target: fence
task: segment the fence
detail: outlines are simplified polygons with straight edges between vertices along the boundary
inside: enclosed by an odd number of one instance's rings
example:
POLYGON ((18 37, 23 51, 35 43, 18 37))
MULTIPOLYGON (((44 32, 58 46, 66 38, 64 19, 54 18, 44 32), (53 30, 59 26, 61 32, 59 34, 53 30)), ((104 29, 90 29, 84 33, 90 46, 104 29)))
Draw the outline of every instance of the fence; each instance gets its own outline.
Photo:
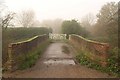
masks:
POLYGON ((66 34, 49 34, 49 38, 55 40, 62 40, 66 39, 66 34))
POLYGON ((88 54, 84 54, 90 59, 93 61, 99 60, 97 62, 104 67, 108 64, 107 63, 106 61, 109 55, 108 54, 109 46, 110 48, 109 44, 105 43, 102 43, 94 41, 88 40, 80 36, 73 34, 69 36, 69 39, 72 44, 79 50, 84 50, 90 52, 89 54, 87 53, 88 54))
POLYGON ((15 70, 19 67, 17 66, 20 65, 22 61, 25 61, 21 59, 23 58, 20 57, 25 57, 29 52, 38 47, 41 43, 46 41, 48 39, 48 35, 45 34, 45 35, 36 36, 26 41, 14 43, 9 44, 8 47, 8 52, 9 58, 7 62, 8 69, 11 71, 15 70))

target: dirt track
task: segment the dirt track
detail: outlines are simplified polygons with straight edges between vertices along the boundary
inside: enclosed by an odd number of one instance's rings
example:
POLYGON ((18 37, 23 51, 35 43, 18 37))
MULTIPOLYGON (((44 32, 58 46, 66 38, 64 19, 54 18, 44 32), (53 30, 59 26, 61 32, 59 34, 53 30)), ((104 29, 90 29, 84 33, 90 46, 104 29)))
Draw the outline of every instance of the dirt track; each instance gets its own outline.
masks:
POLYGON ((78 65, 80 64, 75 64, 73 54, 73 50, 68 44, 60 42, 55 42, 57 43, 53 43, 50 45, 49 46, 46 51, 42 56, 36 63, 36 65, 31 68, 30 68, 26 70, 21 71, 17 71, 11 74, 10 73, 6 73, 2 76, 7 77, 11 77, 22 78, 20 77, 25 78, 109 78, 110 76, 105 73, 103 73, 99 71, 88 68, 84 66, 78 65), (62 52, 62 46, 65 45, 69 47, 70 53, 68 54, 62 52))

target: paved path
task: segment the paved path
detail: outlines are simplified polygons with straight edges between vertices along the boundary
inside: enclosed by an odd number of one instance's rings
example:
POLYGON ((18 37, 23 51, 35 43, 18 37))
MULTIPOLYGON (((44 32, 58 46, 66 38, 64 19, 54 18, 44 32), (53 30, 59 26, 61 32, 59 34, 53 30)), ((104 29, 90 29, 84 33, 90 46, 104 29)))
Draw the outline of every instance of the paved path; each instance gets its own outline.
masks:
POLYGON ((22 78, 20 77, 29 78, 108 78, 109 76, 105 73, 103 73, 99 71, 88 68, 87 67, 76 64, 75 64, 73 55, 73 51, 74 51, 68 44, 59 42, 60 43, 56 42, 58 43, 53 43, 50 45, 49 46, 46 51, 42 56, 37 62, 35 66, 29 69, 21 71, 17 71, 11 74, 5 74, 5 77, 13 77, 22 78), (63 53, 62 48, 63 45, 69 47, 70 52, 69 54, 63 53))

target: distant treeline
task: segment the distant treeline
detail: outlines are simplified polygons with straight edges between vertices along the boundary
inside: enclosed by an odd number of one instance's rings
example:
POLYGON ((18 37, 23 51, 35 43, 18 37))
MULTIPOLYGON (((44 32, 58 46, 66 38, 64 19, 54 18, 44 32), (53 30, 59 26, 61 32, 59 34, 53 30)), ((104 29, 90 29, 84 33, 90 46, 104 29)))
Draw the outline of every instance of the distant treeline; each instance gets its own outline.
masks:
POLYGON ((37 35, 44 34, 50 34, 48 33, 52 32, 52 30, 48 28, 44 27, 38 27, 40 28, 36 27, 27 28, 21 27, 20 27, 18 28, 8 28, 5 30, 3 30, 3 35, 4 39, 9 38, 15 40, 26 38, 29 38, 37 35))

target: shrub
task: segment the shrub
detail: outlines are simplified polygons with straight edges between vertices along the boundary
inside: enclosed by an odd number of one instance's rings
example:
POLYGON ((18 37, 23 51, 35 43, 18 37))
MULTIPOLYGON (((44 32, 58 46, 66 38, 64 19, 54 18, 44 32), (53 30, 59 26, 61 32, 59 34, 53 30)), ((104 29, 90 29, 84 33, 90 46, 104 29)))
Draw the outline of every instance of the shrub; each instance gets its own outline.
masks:
POLYGON ((85 56, 87 55, 83 55, 90 52, 88 52, 83 50, 82 49, 76 57, 77 61, 82 65, 86 65, 87 67, 102 71, 103 72, 109 73, 118 77, 120 77, 120 71, 119 73, 120 67, 117 65, 119 64, 118 61, 119 57, 118 59, 118 54, 120 54, 120 49, 116 48, 114 48, 109 51, 110 56, 107 61, 108 63, 107 67, 103 67, 100 65, 96 63, 93 63, 95 62, 91 60, 87 57, 85 56))
POLYGON ((119 59, 118 55, 120 54, 120 49, 119 49, 116 47, 112 49, 109 51, 110 56, 108 60, 107 59, 108 63, 108 71, 109 71, 115 74, 119 74, 117 75, 120 76, 119 68, 120 68, 118 64, 119 64, 119 60, 117 59, 119 59))

